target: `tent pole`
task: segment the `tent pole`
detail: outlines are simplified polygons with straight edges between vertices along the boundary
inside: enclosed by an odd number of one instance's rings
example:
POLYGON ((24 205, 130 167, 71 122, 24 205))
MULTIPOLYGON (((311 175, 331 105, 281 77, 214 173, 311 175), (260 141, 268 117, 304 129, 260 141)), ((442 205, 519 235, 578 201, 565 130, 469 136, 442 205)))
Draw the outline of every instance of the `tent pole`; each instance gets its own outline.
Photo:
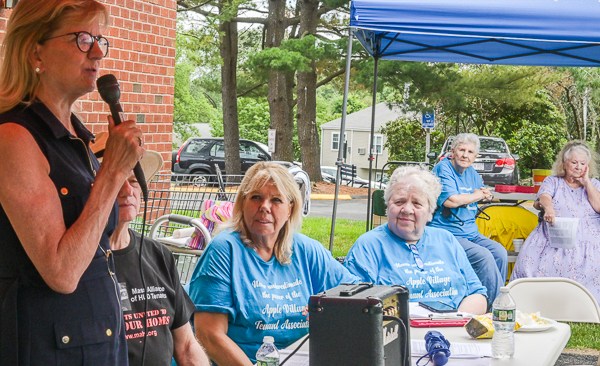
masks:
POLYGON ((345 149, 344 140, 345 126, 347 111, 347 106, 349 83, 351 63, 352 53, 353 32, 352 28, 349 28, 348 45, 346 65, 345 76, 345 81, 342 113, 338 146, 338 158, 336 162, 337 170, 335 191, 331 226, 329 246, 329 250, 332 254, 336 218, 339 189, 341 174, 341 166, 343 163, 343 149, 345 149))
POLYGON ((377 86, 378 64, 379 58, 374 56, 374 65, 373 88, 372 113, 371 124, 370 143, 369 166, 369 179, 367 201, 367 210, 366 231, 370 231, 371 209, 371 203, 372 171, 374 147, 374 136, 375 122, 376 104, 377 86))

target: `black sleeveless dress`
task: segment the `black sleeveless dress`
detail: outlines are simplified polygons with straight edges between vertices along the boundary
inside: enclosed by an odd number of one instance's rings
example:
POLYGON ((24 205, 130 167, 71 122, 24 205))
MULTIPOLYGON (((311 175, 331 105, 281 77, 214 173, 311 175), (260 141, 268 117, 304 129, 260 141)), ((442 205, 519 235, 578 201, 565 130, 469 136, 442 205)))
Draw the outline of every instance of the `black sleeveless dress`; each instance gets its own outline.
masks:
MULTIPOLYGON (((113 259, 112 255, 104 254, 110 249, 109 238, 116 226, 118 217, 118 207, 116 201, 91 264, 84 273, 75 291, 70 294, 59 294, 48 287, 25 252, 4 210, 0 205, 0 365, 128 365, 127 352, 113 259)), ((44 104, 38 101, 27 107, 20 105, 0 116, 0 124, 9 122, 21 125, 31 133, 50 165, 50 178, 54 183, 61 202, 65 225, 68 229, 78 219, 90 194, 99 163, 88 147, 93 136, 74 115, 70 117, 78 137, 72 136, 44 104)), ((23 164, 27 164, 27 156, 23 156, 23 164)))

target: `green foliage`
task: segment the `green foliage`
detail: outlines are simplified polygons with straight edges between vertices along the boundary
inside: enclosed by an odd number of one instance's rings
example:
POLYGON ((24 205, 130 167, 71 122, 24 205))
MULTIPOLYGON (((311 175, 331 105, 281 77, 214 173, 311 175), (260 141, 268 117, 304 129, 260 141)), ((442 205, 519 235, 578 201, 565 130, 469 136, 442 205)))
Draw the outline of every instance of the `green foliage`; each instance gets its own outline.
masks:
POLYGON ((207 99, 200 90, 194 90, 190 81, 193 70, 193 66, 187 62, 176 63, 175 73, 173 131, 182 142, 193 136, 199 136, 198 130, 193 125, 194 123, 205 122, 209 122, 220 119, 218 111, 207 99))
MULTIPOLYGON (((317 125, 319 126, 324 123, 328 122, 341 117, 343 105, 343 91, 338 89, 333 86, 328 85, 320 88, 317 91, 317 125)), ((359 91, 351 91, 348 96, 347 109, 347 113, 350 114, 361 110, 370 106, 372 101, 372 94, 368 91, 357 90, 359 91)))
MULTIPOLYGON (((426 130, 422 128, 419 121, 400 118, 400 119, 389 122, 385 126, 381 128, 381 132, 387 136, 384 146, 389 151, 390 160, 403 161, 415 161, 420 162, 425 161, 426 139, 426 130)), ((433 130, 431 133, 431 146, 430 151, 434 151, 439 152, 445 139, 441 132, 433 130)))
MULTIPOLYGON (((270 127, 270 121, 269 106, 267 101, 253 98, 238 98, 238 118, 240 138, 261 142, 266 144, 268 140, 268 130, 270 127)), ((215 120, 210 123, 211 133, 214 137, 223 137, 224 135, 222 120, 215 120)))
POLYGON ((311 60, 298 51, 293 50, 294 47, 285 47, 287 46, 291 46, 295 40, 290 41, 283 41, 281 47, 276 47, 266 48, 259 52, 250 56, 250 66, 265 78, 270 70, 277 70, 283 72, 292 72, 297 70, 300 71, 307 72, 311 70, 310 65, 311 60))
POLYGON ((553 163, 557 154, 567 141, 565 137, 565 132, 564 128, 557 130, 557 126, 545 125, 541 125, 533 123, 524 123, 523 127, 513 133, 513 136, 506 141, 512 152, 518 154, 521 158, 518 162, 521 178, 523 178, 531 176, 531 169, 551 169, 553 163))
MULTIPOLYGON (((370 102, 368 103, 356 96, 352 94, 353 95, 349 95, 347 102, 347 114, 351 114, 357 112, 370 106, 370 102)), ((342 115, 343 109, 343 96, 337 98, 333 100, 333 108, 332 113, 342 115)))
POLYGON ((250 98, 238 98, 238 115, 240 138, 261 142, 267 144, 268 140, 268 130, 270 127, 270 112, 268 102, 250 98))

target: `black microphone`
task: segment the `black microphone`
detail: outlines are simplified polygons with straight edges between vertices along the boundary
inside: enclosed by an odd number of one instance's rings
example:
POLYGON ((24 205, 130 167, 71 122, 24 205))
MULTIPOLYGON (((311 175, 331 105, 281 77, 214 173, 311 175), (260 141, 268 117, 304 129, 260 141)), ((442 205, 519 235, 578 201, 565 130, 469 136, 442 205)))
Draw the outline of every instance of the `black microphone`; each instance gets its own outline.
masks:
MULTIPOLYGON (((109 106, 115 125, 119 125, 125 117, 120 101, 120 90, 118 82, 115 76, 111 74, 107 74, 97 79, 97 88, 101 97, 109 106)), ((134 173, 142 191, 144 200, 146 203, 148 200, 148 189, 144 173, 139 162, 138 161, 134 169, 134 173)))

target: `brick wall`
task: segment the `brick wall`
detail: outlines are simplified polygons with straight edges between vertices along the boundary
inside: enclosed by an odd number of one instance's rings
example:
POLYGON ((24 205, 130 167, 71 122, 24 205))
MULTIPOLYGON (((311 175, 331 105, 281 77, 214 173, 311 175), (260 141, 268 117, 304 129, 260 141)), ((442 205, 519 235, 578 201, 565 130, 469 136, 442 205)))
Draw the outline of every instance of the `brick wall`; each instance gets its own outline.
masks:
MULTIPOLYGON (((120 82, 121 92, 121 101, 127 118, 136 120, 143 131, 146 148, 160 152, 165 162, 163 169, 170 172, 172 144, 172 135, 175 56, 176 16, 176 0, 99 0, 110 8, 111 26, 106 35, 110 43, 109 55, 103 61, 101 74, 110 73, 114 74, 120 82)), ((80 115, 88 128, 94 133, 107 131, 106 117, 110 110, 95 91, 81 98, 79 102, 80 115)), ((12 10, 4 9, 0 11, 0 43, 3 38, 8 18, 12 10)))

